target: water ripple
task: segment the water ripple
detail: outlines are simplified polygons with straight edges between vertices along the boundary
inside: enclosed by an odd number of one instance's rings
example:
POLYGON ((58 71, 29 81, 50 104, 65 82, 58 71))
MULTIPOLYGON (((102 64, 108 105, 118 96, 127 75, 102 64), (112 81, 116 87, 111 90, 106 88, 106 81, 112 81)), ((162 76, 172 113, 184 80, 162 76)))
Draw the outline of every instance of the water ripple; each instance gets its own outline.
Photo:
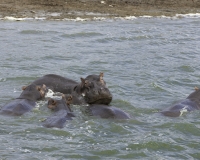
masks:
POLYGON ((63 129, 51 128, 44 128, 41 121, 52 113, 47 107, 46 100, 38 103, 36 108, 31 112, 19 117, 0 116, 0 126, 1 138, 0 155, 2 159, 41 159, 199 159, 200 138, 199 111, 194 111, 177 118, 171 118, 160 115, 160 111, 170 106, 175 102, 185 98, 194 91, 195 86, 200 87, 199 82, 200 36, 196 33, 200 33, 199 20, 195 19, 138 18, 133 21, 123 21, 119 20, 94 22, 48 21, 24 21, 19 23, 6 21, 0 21, 1 26, 0 30, 1 40, 0 46, 1 50, 0 93, 0 105, 2 106, 19 96, 21 92, 21 86, 30 84, 33 80, 46 74, 53 73, 79 81, 81 77, 85 77, 90 74, 98 74, 104 71, 104 78, 113 95, 112 105, 118 107, 131 115, 131 120, 112 120, 89 117, 81 113, 81 106, 73 106, 73 110, 76 116, 72 121, 67 122, 63 129))

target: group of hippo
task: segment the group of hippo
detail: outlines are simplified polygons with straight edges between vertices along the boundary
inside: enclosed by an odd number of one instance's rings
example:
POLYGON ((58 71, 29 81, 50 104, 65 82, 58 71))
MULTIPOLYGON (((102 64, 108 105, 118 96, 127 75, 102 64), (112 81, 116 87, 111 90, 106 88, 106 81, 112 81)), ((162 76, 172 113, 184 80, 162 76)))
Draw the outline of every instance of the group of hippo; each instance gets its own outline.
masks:
MULTIPOLYGON (((125 119, 131 119, 130 115, 118 108, 109 105, 112 100, 112 95, 109 90, 103 78, 103 72, 98 75, 90 75, 85 78, 80 78, 81 81, 79 83, 73 80, 57 75, 53 74, 49 74, 37 79, 27 86, 22 87, 22 92, 20 96, 14 100, 7 104, 2 107, 0 111, 0 114, 5 115, 12 115, 19 116, 23 114, 32 110, 36 105, 36 101, 43 100, 49 91, 53 91, 54 94, 60 95, 61 99, 55 98, 49 98, 48 100, 47 107, 52 110, 53 113, 42 122, 42 126, 50 128, 50 127, 63 128, 67 120, 72 120, 72 116, 73 117, 77 116, 73 112, 70 105, 72 104, 77 105, 84 106, 84 112, 89 116, 96 116, 102 118, 125 119)), ((185 100, 183 100, 169 108, 158 113, 160 113, 166 116, 175 117, 180 116, 183 112, 190 111, 197 109, 200 109, 200 91, 197 87, 195 91, 188 96, 185 100)))

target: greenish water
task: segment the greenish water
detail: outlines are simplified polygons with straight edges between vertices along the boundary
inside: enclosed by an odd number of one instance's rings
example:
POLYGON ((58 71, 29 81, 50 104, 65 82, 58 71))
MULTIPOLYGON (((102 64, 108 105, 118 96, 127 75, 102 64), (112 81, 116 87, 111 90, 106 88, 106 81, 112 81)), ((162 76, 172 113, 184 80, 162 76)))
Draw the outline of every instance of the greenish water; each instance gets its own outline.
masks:
POLYGON ((12 160, 37 159, 55 160, 60 159, 119 159, 150 159, 154 160, 183 159, 200 159, 200 111, 195 111, 176 118, 164 117, 156 113, 177 101, 185 98, 193 91, 195 86, 200 87, 200 34, 200 23, 199 18, 168 19, 164 18, 139 18, 131 21, 123 20, 92 21, 87 22, 47 21, 26 21, 22 22, 0 21, 0 61, 0 107, 19 96, 22 86, 30 83, 38 77, 51 73, 61 75, 79 81, 80 77, 85 77, 91 74, 98 74, 104 71, 104 79, 113 95, 113 100, 111 104, 127 112, 132 116, 132 120, 116 120, 100 119, 83 115, 80 110, 80 106, 73 106, 74 113, 77 115, 73 120, 68 122, 63 129, 49 128, 43 128, 40 122, 51 114, 46 105, 46 101, 38 102, 38 107, 31 112, 19 117, 0 116, 0 159, 12 160))

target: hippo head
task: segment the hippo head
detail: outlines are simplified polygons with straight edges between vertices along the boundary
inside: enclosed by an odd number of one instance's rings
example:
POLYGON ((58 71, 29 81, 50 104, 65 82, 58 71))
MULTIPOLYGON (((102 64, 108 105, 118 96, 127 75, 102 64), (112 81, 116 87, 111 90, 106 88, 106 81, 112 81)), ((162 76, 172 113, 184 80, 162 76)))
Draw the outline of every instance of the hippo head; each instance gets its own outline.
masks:
POLYGON ((34 101, 40 100, 44 98, 45 96, 45 94, 47 91, 46 85, 42 84, 44 85, 40 85, 30 84, 32 85, 24 86, 22 88, 23 92, 21 94, 19 98, 24 99, 26 99, 34 101))
POLYGON ((57 111, 62 109, 67 110, 71 112, 72 112, 71 107, 70 109, 70 105, 72 102, 72 96, 70 95, 66 95, 62 94, 62 99, 60 100, 58 100, 51 98, 48 100, 48 105, 47 107, 52 110, 57 111))
POLYGON ((188 96, 187 99, 191 99, 189 100, 194 101, 198 103, 199 105, 200 101, 200 89, 196 87, 195 86, 195 91, 188 96))
POLYGON ((106 83, 103 79, 103 73, 100 73, 100 75, 90 75, 85 78, 81 78, 81 84, 75 87, 75 91, 79 94, 81 94, 84 98, 86 102, 86 103, 91 104, 108 104, 110 103, 112 99, 112 95, 106 85, 106 83))
POLYGON ((101 71, 100 75, 90 75, 85 78, 85 79, 90 81, 94 81, 99 85, 106 86, 106 82, 104 81, 103 76, 104 75, 101 71))

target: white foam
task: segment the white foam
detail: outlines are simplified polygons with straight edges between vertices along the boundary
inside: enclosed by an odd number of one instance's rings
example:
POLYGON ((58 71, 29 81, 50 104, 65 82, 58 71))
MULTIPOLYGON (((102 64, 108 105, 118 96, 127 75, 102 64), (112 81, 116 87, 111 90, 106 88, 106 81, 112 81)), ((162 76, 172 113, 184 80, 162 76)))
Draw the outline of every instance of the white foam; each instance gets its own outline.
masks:
POLYGON ((22 21, 35 20, 46 20, 46 17, 36 17, 32 18, 28 17, 22 18, 17 18, 9 16, 7 16, 5 17, 0 19, 0 20, 4 20, 15 21, 22 21))
POLYGON ((200 18, 200 13, 191 13, 187 14, 176 14, 176 17, 185 18, 200 18))
MULTIPOLYGON (((147 19, 154 18, 165 18, 170 19, 187 18, 200 18, 200 13, 195 13, 181 14, 177 14, 174 16, 173 17, 169 16, 164 16, 164 15, 153 17, 154 16, 145 15, 137 17, 135 16, 117 17, 110 18, 106 16, 108 15, 106 14, 99 14, 100 15, 98 18, 98 14, 95 13, 89 12, 85 14, 88 15, 97 15, 96 17, 90 18, 82 18, 78 17, 73 19, 66 18, 62 19, 56 19, 56 20, 73 21, 77 22, 90 21, 96 21, 113 20, 134 20, 140 18, 149 18, 147 19)), ((58 16, 58 17, 62 14, 60 13, 55 12, 53 13, 41 14, 37 16, 32 18, 28 17, 22 18, 17 18, 9 16, 6 16, 2 18, 0 18, 0 20, 20 21, 35 20, 46 20, 49 16, 54 17, 58 16)), ((53 20, 55 20, 54 18, 53 20)), ((78 15, 78 12, 77 13, 78 15)))
POLYGON ((5 78, 0 78, 0 82, 4 82, 8 79, 5 78))
POLYGON ((18 92, 22 92, 22 90, 18 90, 14 88, 14 92, 13 90, 14 93, 18 92))
POLYGON ((49 91, 45 94, 45 98, 51 98, 58 99, 62 99, 62 93, 58 92, 54 92, 50 89, 47 90, 49 91))
POLYGON ((38 20, 46 20, 46 17, 36 17, 33 19, 38 20))
POLYGON ((67 21, 73 21, 77 22, 82 21, 80 22, 84 21, 87 21, 91 19, 86 18, 82 18, 78 17, 74 19, 65 18, 62 20, 67 21))
POLYGON ((189 107, 187 106, 186 106, 180 110, 180 116, 184 115, 182 114, 189 111, 186 109, 189 107))
POLYGON ((44 104, 47 102, 40 100, 42 101, 37 101, 36 103, 36 107, 35 105, 34 110, 39 110, 40 106, 46 105, 44 104))
POLYGON ((133 20, 138 18, 134 16, 133 16, 127 16, 123 19, 129 20, 133 20))
POLYGON ((173 18, 168 16, 162 15, 161 16, 157 16, 157 18, 163 18, 169 19, 173 18))
POLYGON ((45 94, 45 98, 52 97, 54 94, 54 92, 50 89, 47 90, 49 91, 45 94))
POLYGON ((138 17, 145 18, 153 18, 153 16, 145 15, 141 16, 138 17))
POLYGON ((87 21, 87 19, 82 18, 78 17, 74 20, 79 21, 87 21))
POLYGON ((4 20, 17 21, 24 21, 26 19, 24 18, 18 18, 7 16, 3 18, 4 20))
POLYGON ((107 19, 104 17, 94 17, 93 20, 96 21, 102 21, 107 19))

